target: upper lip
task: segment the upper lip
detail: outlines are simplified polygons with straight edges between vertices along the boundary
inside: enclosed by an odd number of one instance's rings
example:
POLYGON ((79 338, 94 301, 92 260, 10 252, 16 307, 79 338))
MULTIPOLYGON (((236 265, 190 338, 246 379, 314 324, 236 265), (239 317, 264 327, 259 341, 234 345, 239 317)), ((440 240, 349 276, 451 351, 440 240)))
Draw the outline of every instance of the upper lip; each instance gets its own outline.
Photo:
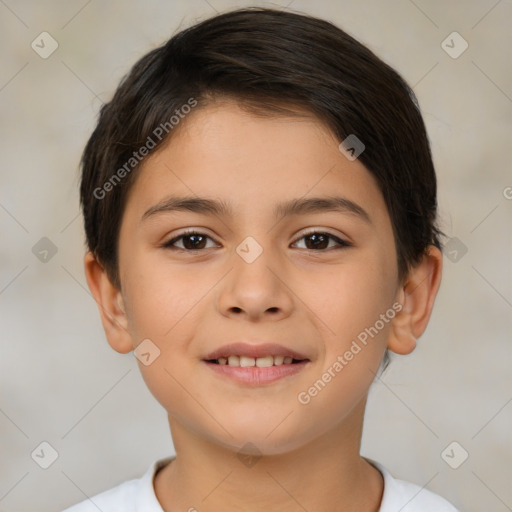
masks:
POLYGON ((285 346, 274 343, 263 343, 259 342, 255 343, 235 342, 224 345, 205 356, 205 360, 214 360, 222 357, 226 358, 231 355, 243 356, 257 358, 271 355, 273 356, 277 355, 287 357, 291 357, 298 360, 308 359, 307 356, 285 346))

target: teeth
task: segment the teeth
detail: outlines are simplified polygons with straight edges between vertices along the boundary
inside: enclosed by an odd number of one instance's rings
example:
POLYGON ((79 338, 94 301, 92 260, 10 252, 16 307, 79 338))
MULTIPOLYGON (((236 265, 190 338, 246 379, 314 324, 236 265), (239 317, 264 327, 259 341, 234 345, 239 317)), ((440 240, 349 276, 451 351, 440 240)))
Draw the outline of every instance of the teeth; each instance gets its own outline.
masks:
POLYGON ((291 364, 294 358, 287 356, 288 357, 280 356, 267 356, 256 358, 244 356, 231 355, 227 358, 225 357, 221 357, 217 359, 218 364, 223 365, 246 367, 269 367, 274 365, 291 364))
POLYGON ((228 364, 231 366, 240 366, 240 360, 239 356, 229 356, 228 359, 228 364))
POLYGON ((284 356, 274 356, 274 365, 279 365, 283 364, 284 360, 284 356))
POLYGON ((243 356, 241 356, 239 360, 240 362, 240 366, 243 367, 247 367, 254 366, 255 364, 255 358, 243 356))
POLYGON ((269 367, 273 366, 274 362, 274 360, 273 356, 266 356, 264 357, 256 358, 255 363, 257 367, 269 367))

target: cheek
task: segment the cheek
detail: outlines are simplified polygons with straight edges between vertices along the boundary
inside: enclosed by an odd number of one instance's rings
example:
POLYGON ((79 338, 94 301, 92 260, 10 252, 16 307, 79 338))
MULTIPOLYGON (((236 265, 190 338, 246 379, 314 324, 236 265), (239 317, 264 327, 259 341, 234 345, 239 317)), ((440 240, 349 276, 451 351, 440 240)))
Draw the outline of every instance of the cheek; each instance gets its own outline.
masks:
MULTIPOLYGON (((333 341, 325 345, 330 352, 339 352, 366 329, 374 325, 381 315, 391 307, 395 289, 393 278, 393 267, 389 268, 389 258, 385 255, 368 250, 358 254, 356 259, 352 260, 345 265, 339 265, 328 273, 314 280, 315 291, 309 294, 311 308, 316 312, 320 323, 326 326, 321 330, 333 341)), ((381 329, 385 335, 389 327, 387 322, 381 329)))
POLYGON ((314 430, 326 428, 343 420, 360 402, 367 393, 370 385, 378 371, 386 346, 386 341, 394 313, 391 300, 390 283, 378 282, 382 275, 382 268, 374 264, 348 266, 344 269, 338 269, 336 276, 332 275, 329 281, 328 294, 320 299, 320 294, 315 308, 321 320, 319 324, 326 324, 329 329, 323 327, 325 348, 324 358, 315 375, 303 388, 296 399, 308 417, 323 418, 322 422, 313 423, 309 426, 314 430), (386 316, 387 310, 392 312, 386 316))
POLYGON ((149 339, 157 347, 153 349, 157 356, 148 366, 138 361, 141 373, 148 387, 157 400, 170 412, 177 404, 181 404, 179 408, 183 409, 188 397, 179 383, 185 384, 189 381, 191 368, 182 363, 191 357, 189 347, 200 319, 201 306, 200 301, 212 286, 210 282, 194 282, 193 276, 180 274, 170 265, 149 264, 143 261, 138 262, 132 257, 130 270, 125 275, 127 302, 127 312, 131 337, 137 346, 142 340, 149 339))
POLYGON ((141 265, 133 265, 129 273, 126 277, 130 306, 130 322, 133 336, 137 338, 154 338, 160 340, 166 339, 173 336, 176 324, 197 304, 204 292, 201 292, 202 284, 195 282, 190 278, 185 278, 169 265, 158 265, 141 262, 141 265))

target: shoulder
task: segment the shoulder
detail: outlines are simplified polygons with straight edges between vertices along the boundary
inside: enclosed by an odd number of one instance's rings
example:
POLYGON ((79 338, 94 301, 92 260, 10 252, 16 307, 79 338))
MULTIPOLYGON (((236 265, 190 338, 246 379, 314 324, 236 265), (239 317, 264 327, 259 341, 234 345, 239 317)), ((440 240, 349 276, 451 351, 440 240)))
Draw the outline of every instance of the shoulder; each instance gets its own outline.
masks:
POLYGON ((395 512, 399 510, 402 512, 431 512, 435 510, 437 512, 459 512, 449 501, 425 488, 410 482, 394 478, 381 463, 366 459, 372 464, 382 473, 384 480, 384 491, 379 512, 395 512))
POLYGON ((124 512, 163 512, 154 492, 153 481, 154 476, 157 470, 169 462, 171 457, 158 460, 152 463, 143 475, 139 478, 128 480, 112 488, 90 497, 62 511, 63 512, 98 512, 99 509, 103 512, 118 512, 121 510, 124 512))
POLYGON ((115 510, 133 510, 134 498, 137 492, 137 480, 128 480, 117 486, 86 499, 66 509, 61 512, 89 512, 101 510, 103 512, 112 512, 115 510))

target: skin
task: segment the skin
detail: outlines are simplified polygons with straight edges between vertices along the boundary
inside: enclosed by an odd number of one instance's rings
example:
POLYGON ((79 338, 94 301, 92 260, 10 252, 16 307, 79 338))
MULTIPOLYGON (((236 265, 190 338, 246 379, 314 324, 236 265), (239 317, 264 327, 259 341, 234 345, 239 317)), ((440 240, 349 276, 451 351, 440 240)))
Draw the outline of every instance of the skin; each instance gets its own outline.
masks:
POLYGON ((160 349, 160 355, 148 366, 138 363, 146 384, 167 412, 177 457, 157 474, 153 487, 165 512, 185 511, 193 507, 201 511, 235 510, 338 511, 378 512, 383 490, 382 474, 359 455, 366 398, 386 348, 398 354, 410 354, 426 327, 441 280, 442 253, 432 245, 427 256, 399 283, 397 276, 396 250, 390 218, 382 195, 371 173, 358 160, 350 161, 338 150, 339 140, 314 116, 256 116, 241 110, 235 102, 226 100, 192 111, 166 145, 146 158, 128 197, 120 229, 119 260, 121 291, 116 288, 90 252, 84 257, 87 282, 97 302, 109 344, 119 353, 128 353, 147 337, 160 349), (306 354, 311 362, 299 373, 259 387, 246 387, 214 373, 201 359, 227 342, 246 339, 281 343, 306 354), (277 219, 271 214, 275 204, 288 199, 330 196, 335 192, 359 204, 369 213, 371 225, 350 213, 329 212, 311 213, 277 219), (366 328, 372 326, 397 301, 403 308, 306 406, 297 400, 298 393, 308 390, 366 328), (171 195, 189 195, 220 199, 231 204, 234 217, 182 211, 158 213, 140 221, 145 211, 171 195), (250 235, 263 249, 261 256, 248 264, 235 250, 250 235), (210 238, 176 240, 179 252, 161 246, 182 234, 185 228, 194 228, 210 238), (328 233, 352 244, 338 250, 336 240, 327 238, 316 250, 307 232, 328 233), (237 454, 251 451, 243 446, 250 441, 261 455, 253 466, 244 465, 237 454), (195 244, 201 250, 184 252, 195 244))

